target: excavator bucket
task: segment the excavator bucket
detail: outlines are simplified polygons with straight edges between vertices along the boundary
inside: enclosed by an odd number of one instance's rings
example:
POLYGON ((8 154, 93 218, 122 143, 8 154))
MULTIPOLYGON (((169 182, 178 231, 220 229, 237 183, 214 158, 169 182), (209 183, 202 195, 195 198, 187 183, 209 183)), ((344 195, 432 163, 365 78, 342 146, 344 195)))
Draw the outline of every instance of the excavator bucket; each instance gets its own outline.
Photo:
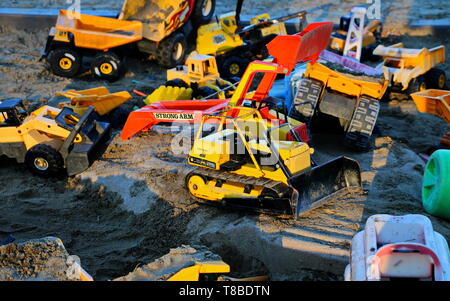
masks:
POLYGON ((289 73, 294 69, 297 63, 311 60, 314 62, 318 59, 321 52, 327 48, 333 27, 333 22, 322 22, 320 23, 313 23, 307 26, 302 32, 292 35, 280 35, 274 38, 267 46, 270 55, 274 57, 276 63, 289 69, 289 73))
POLYGON ((328 202, 346 194, 360 192, 362 188, 361 173, 359 163, 352 159, 345 157, 340 157, 322 165, 316 166, 310 170, 299 175, 295 175, 288 180, 289 184, 294 190, 291 199, 291 208, 297 219, 303 214, 328 202))

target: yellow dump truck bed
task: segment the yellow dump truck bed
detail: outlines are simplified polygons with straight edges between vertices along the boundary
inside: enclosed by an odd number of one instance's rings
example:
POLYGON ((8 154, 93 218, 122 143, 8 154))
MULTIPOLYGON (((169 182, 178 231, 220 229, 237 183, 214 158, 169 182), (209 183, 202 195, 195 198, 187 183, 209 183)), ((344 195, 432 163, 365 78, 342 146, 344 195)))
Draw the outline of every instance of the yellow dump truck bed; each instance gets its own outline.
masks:
POLYGON ((338 92, 357 97, 364 95, 372 97, 377 99, 381 99, 385 93, 390 81, 384 79, 365 76, 356 76, 335 71, 318 62, 314 64, 309 63, 304 74, 305 77, 321 81, 326 87, 338 92))
POLYGON ((105 87, 92 88, 94 89, 82 90, 77 91, 75 90, 69 90, 62 92, 56 92, 55 95, 67 97, 70 101, 60 103, 59 106, 61 108, 65 106, 72 108, 74 112, 80 115, 83 115, 85 111, 90 107, 88 106, 94 106, 96 112, 101 116, 106 114, 118 107, 127 101, 132 97, 129 92, 125 91, 114 93, 112 93, 105 87))
POLYGON ((410 94, 417 107, 417 110, 420 112, 432 114, 439 116, 450 124, 450 91, 444 90, 432 89, 423 91, 410 94))
POLYGON ((96 16, 80 14, 80 19, 74 18, 71 12, 64 10, 60 10, 54 32, 56 42, 57 41, 70 42, 68 32, 72 33, 74 37, 74 42, 76 47, 100 50, 106 50, 131 43, 138 41, 142 39, 142 23, 138 21, 128 21, 96 16))
POLYGON ((187 13, 189 10, 188 1, 170 0, 125 0, 123 4, 121 13, 118 19, 125 20, 137 20, 142 22, 143 26, 143 37, 146 39, 157 42, 162 40, 180 27, 184 23, 187 13))

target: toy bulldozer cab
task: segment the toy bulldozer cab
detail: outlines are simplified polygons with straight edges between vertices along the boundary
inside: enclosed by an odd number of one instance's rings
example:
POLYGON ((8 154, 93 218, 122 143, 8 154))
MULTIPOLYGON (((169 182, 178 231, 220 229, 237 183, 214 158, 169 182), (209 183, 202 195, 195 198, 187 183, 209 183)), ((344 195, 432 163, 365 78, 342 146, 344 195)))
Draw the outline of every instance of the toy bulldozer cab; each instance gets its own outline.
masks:
POLYGON ((28 115, 20 99, 12 99, 8 100, 0 102, 0 127, 19 126, 25 119, 28 115))

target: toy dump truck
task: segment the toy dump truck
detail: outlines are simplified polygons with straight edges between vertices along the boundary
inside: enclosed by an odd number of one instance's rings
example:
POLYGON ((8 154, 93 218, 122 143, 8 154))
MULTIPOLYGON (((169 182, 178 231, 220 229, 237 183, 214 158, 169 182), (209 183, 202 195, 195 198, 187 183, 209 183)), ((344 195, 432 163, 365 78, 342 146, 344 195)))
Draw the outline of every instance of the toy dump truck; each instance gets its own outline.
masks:
MULTIPOLYGON (((208 97, 219 96, 215 98, 227 98, 234 89, 233 83, 221 78, 218 69, 215 57, 206 55, 194 55, 187 58, 185 65, 175 67, 175 68, 167 70, 167 81, 164 86, 170 87, 191 88, 192 90, 192 96, 196 99, 202 99, 208 97)), ((238 79, 231 79, 234 83, 240 80, 238 79)))
POLYGON ((373 51, 377 46, 381 38, 382 28, 382 23, 378 20, 372 20, 371 22, 367 22, 366 15, 366 9, 362 7, 354 7, 351 11, 351 13, 340 18, 339 28, 337 31, 332 33, 330 41, 329 48, 334 51, 345 56, 349 56, 355 58, 359 61, 361 59, 373 59, 373 51), (364 24, 364 27, 360 27, 359 24, 364 24))
POLYGON ((0 155, 5 155, 10 158, 16 159, 18 163, 25 163, 32 173, 44 177, 53 176, 65 169, 69 176, 77 174, 85 170, 89 167, 91 156, 96 147, 109 133, 109 123, 95 121, 93 115, 94 107, 89 108, 81 117, 68 108, 59 109, 48 106, 44 106, 28 115, 20 99, 11 99, 0 101, 0 155))
POLYGON ((47 60, 53 73, 65 77, 73 77, 80 71, 83 57, 92 57, 91 70, 95 76, 108 80, 114 80, 118 78, 123 68, 123 58, 136 49, 156 59, 160 65, 169 68, 175 67, 183 62, 187 53, 187 46, 188 38, 197 26, 209 22, 214 12, 215 0, 178 0, 136 1, 126 0, 118 19, 100 17, 81 14, 79 18, 75 18, 70 12, 64 10, 60 11, 56 24, 50 31, 43 55, 47 60))
POLYGON ((446 84, 446 75, 444 70, 434 67, 445 62, 445 46, 440 46, 430 49, 425 48, 419 49, 415 49, 403 48, 403 43, 400 43, 387 47, 380 45, 374 51, 374 55, 382 56, 384 61, 378 68, 386 68, 390 70, 391 76, 391 90, 405 91, 408 94, 429 89, 444 89, 446 84))
POLYGON ((220 15, 215 22, 201 26, 198 30, 196 46, 196 51, 200 54, 211 55, 215 56, 219 67, 219 71, 223 78, 228 79, 234 77, 241 77, 249 63, 254 60, 260 60, 268 58, 268 53, 265 45, 278 35, 286 35, 287 33, 284 22, 291 19, 299 18, 299 31, 304 27, 306 12, 302 11, 278 18, 271 19, 267 13, 255 17, 250 20, 251 24, 243 28, 240 23, 240 13, 243 4, 243 0, 237 0, 236 12, 230 12, 220 15))
POLYGON ((362 151, 370 147, 372 133, 377 120, 380 108, 379 100, 381 100, 389 85, 389 81, 385 78, 355 76, 348 73, 337 72, 320 63, 308 64, 304 77, 298 83, 298 87, 291 112, 292 117, 308 124, 311 131, 334 128, 341 128, 344 133, 344 143, 351 148, 362 151), (330 119, 328 123, 323 122, 324 118, 330 119))
POLYGON ((353 237, 351 245, 350 263, 346 266, 344 277, 346 281, 381 281, 404 280, 427 281, 450 281, 450 265, 449 250, 447 242, 441 234, 434 231, 431 222, 426 216, 415 214, 400 216, 395 216, 380 214, 369 217, 363 231, 359 232, 353 237))
POLYGON ((298 217, 307 212, 344 193, 361 191, 361 175, 358 163, 352 159, 341 157, 319 166, 314 166, 310 157, 313 151, 306 143, 299 141, 288 141, 288 134, 293 130, 288 122, 278 126, 269 126, 256 108, 229 107, 223 111, 215 114, 205 114, 188 158, 188 164, 198 167, 188 174, 185 181, 187 189, 193 197, 213 204, 245 209, 291 215, 298 217))

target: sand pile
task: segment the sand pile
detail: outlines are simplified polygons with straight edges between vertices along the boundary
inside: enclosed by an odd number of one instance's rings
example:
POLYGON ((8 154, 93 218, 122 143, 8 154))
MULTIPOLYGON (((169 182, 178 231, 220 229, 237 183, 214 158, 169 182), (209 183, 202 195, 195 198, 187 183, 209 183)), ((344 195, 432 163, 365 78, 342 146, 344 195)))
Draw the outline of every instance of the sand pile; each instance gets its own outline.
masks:
POLYGON ((75 281, 91 277, 83 271, 84 276, 81 276, 82 271, 79 265, 79 258, 75 256, 70 256, 59 238, 50 237, 32 240, 22 243, 16 244, 12 243, 5 246, 0 247, 0 281, 23 280, 56 281, 75 281))
POLYGON ((167 280, 183 269, 191 267, 198 264, 216 261, 222 261, 221 257, 211 252, 204 247, 200 246, 195 246, 193 247, 184 245, 179 248, 171 249, 169 253, 142 267, 137 268, 132 272, 125 276, 114 279, 114 281, 163 281, 167 280))

